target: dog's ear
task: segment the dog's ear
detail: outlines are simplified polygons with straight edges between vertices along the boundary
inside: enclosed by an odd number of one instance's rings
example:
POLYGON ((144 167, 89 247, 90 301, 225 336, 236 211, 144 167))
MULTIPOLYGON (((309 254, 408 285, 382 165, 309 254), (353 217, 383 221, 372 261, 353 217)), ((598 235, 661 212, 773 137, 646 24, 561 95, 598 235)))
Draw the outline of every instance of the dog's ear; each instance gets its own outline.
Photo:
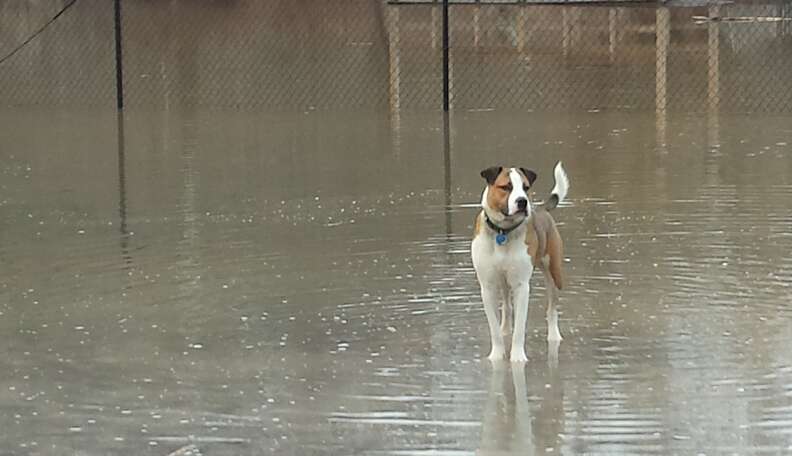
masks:
POLYGON ((489 185, 493 184, 497 177, 502 171, 502 167, 498 166, 494 166, 485 169, 481 171, 480 175, 486 180, 489 185))
POLYGON ((537 178, 537 174, 533 171, 529 169, 525 168, 520 168, 520 169, 524 175, 525 175, 529 182, 529 184, 531 187, 537 178))

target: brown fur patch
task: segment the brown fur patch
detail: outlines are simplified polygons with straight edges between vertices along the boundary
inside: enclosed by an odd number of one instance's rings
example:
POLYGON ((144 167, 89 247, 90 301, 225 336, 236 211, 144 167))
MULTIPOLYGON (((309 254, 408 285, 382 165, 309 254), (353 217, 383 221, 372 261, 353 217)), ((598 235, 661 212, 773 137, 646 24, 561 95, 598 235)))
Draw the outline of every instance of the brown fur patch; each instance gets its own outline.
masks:
POLYGON ((534 266, 543 269, 547 267, 557 288, 561 289, 563 285, 562 269, 563 251, 562 240, 560 234, 557 229, 555 222, 550 213, 542 209, 537 209, 532 215, 530 223, 527 228, 525 240, 529 254, 532 258, 534 266), (543 261, 548 258, 548 265, 543 261))
POLYGON ((474 238, 480 234, 482 227, 482 220, 484 212, 480 211, 477 215, 474 222, 474 238))
POLYGON ((503 168, 493 184, 488 187, 487 198, 487 203, 491 209, 501 212, 506 212, 510 191, 500 187, 506 187, 511 185, 511 180, 509 176, 510 168, 503 168))
POLYGON ((564 288, 564 279, 561 267, 564 261, 564 242, 554 225, 551 235, 547 239, 547 252, 550 256, 550 275, 553 276, 553 280, 556 284, 556 288, 560 289, 564 288))
POLYGON ((539 257, 539 242, 536 229, 534 228, 533 224, 529 223, 526 226, 525 243, 527 247, 529 254, 533 260, 534 266, 538 266, 537 260, 539 257))
POLYGON ((549 255, 549 269, 554 282, 559 290, 563 288, 562 264, 563 262, 563 241, 555 225, 553 225, 553 228, 548 237, 547 244, 547 251, 549 255))

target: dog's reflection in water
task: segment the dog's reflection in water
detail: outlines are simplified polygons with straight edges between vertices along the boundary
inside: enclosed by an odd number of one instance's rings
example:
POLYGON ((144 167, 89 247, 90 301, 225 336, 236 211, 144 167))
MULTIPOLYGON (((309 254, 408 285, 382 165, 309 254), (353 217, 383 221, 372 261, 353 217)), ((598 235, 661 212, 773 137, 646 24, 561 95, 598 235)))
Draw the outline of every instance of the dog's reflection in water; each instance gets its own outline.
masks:
POLYGON ((487 401, 483 418, 480 449, 477 454, 483 456, 527 455, 559 454, 560 436, 563 431, 564 421, 563 387, 558 370, 558 352, 559 342, 548 342, 547 364, 530 363, 524 364, 501 361, 493 362, 487 401))

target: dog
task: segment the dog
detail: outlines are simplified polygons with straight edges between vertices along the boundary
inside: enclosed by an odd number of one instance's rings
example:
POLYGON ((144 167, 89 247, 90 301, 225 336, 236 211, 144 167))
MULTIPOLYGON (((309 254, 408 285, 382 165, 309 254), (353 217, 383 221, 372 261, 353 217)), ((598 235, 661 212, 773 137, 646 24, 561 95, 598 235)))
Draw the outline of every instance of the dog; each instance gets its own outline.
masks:
POLYGON ((533 206, 527 194, 538 176, 534 171, 524 168, 489 167, 480 173, 487 183, 482 195, 481 204, 482 209, 475 220, 474 235, 471 246, 471 256, 481 290, 482 299, 491 337, 491 351, 488 358, 493 361, 505 358, 504 334, 511 332, 509 320, 513 320, 510 362, 526 362, 525 339, 531 277, 535 268, 541 269, 545 278, 548 298, 547 317, 548 329, 547 340, 557 344, 562 339, 559 329, 556 303, 558 291, 563 287, 562 270, 563 253, 562 239, 550 211, 556 208, 566 197, 569 187, 569 179, 560 161, 554 168, 555 184, 548 199, 541 205, 533 206), (499 301, 503 303, 499 322, 497 313, 499 301))

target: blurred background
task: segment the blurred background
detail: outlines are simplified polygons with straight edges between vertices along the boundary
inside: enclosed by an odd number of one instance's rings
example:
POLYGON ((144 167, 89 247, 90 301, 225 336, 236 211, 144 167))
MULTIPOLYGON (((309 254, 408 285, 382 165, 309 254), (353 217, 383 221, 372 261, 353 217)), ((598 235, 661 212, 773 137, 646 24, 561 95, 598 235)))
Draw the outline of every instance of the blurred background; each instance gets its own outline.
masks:
MULTIPOLYGON (((499 109, 581 111, 592 109, 649 110, 660 107, 676 112, 705 112, 716 107, 719 111, 781 113, 790 111, 790 17, 790 5, 785 1, 716 2, 673 0, 658 5, 651 2, 560 2, 488 0, 452 0, 449 17, 451 97, 454 110, 499 109)), ((210 107, 284 111, 315 109, 391 110, 396 111, 436 110, 442 104, 442 8, 438 1, 405 0, 401 1, 338 0, 334 2, 213 0, 197 4, 183 1, 121 1, 119 22, 125 106, 140 108, 210 107)), ((65 7, 69 10, 4 63, 0 100, 4 105, 29 106, 113 107, 116 101, 115 2, 93 0, 40 2, 15 0, 2 3, 1 10, 3 52, 8 53, 65 7)))

